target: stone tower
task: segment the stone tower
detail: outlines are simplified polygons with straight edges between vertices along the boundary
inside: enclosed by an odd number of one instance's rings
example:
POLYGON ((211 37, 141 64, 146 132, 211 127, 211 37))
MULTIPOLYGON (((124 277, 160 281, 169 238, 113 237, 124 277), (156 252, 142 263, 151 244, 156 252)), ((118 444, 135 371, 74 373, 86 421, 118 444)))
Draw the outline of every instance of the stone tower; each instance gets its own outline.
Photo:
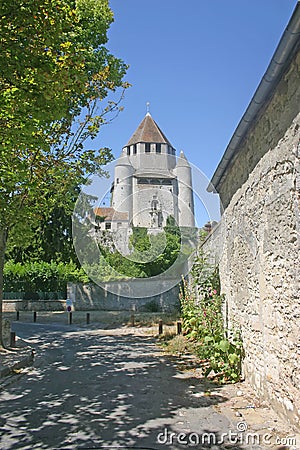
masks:
POLYGON ((128 219, 129 225, 137 227, 144 227, 157 230, 165 226, 168 217, 173 216, 178 226, 195 227, 194 208, 191 167, 182 151, 177 159, 175 149, 148 112, 122 151, 121 155, 116 163, 114 177, 111 206, 116 212, 128 213, 128 219))
POLYGON ((192 173, 190 165, 187 160, 185 155, 183 151, 181 151, 175 168, 173 172, 176 177, 177 182, 178 194, 178 203, 177 207, 178 211, 178 222, 179 226, 195 227, 194 208, 194 203, 192 181, 192 173))

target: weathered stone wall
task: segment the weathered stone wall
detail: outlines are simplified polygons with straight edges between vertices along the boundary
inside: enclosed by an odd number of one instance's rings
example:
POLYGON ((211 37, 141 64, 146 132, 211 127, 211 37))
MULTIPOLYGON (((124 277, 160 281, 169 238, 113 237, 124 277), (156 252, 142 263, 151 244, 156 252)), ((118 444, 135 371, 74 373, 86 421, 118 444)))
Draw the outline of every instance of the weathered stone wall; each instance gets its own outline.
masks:
POLYGON ((170 185, 163 186, 165 185, 138 184, 136 179, 134 179, 133 186, 133 222, 134 226, 139 226, 149 228, 153 227, 151 219, 151 204, 155 195, 159 203, 158 208, 162 207, 162 226, 165 226, 167 218, 170 215, 174 216, 176 212, 174 209, 174 201, 173 192, 174 186, 170 185))
POLYGON ((211 231, 208 235, 203 243, 202 248, 204 249, 205 253, 208 258, 208 262, 213 265, 218 265, 220 262, 223 250, 224 240, 224 228, 223 223, 221 220, 217 225, 213 227, 211 231))
MULTIPOLYGON (((216 260, 220 262, 220 274, 222 290, 226 298, 229 327, 233 326, 240 327, 245 350, 245 356, 243 368, 245 377, 249 380, 260 396, 265 399, 292 423, 300 425, 300 352, 299 254, 300 243, 299 234, 299 188, 300 184, 299 151, 300 114, 298 114, 289 126, 284 135, 275 146, 265 152, 248 178, 233 196, 225 211, 220 224, 204 244, 204 250, 214 252, 216 260)), ((267 131, 258 125, 249 138, 249 144, 253 152, 252 142, 256 141, 258 149, 260 140, 264 142, 267 131)), ((240 172, 246 163, 243 159, 248 153, 240 152, 240 172)))

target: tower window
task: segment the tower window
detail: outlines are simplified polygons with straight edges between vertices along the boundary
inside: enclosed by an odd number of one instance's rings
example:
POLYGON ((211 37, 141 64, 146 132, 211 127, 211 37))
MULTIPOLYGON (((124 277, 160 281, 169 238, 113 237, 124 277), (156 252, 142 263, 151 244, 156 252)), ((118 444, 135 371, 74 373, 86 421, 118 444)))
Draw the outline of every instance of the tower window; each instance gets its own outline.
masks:
POLYGON ((159 208, 159 203, 155 194, 153 197, 153 200, 151 202, 151 207, 152 211, 157 211, 159 208))
POLYGON ((160 185, 158 186, 165 185, 172 185, 172 180, 168 179, 150 178, 138 178, 137 180, 137 184, 143 184, 160 185))
POLYGON ((130 155, 130 146, 128 146, 127 149, 127 155, 130 155))
POLYGON ((150 179, 146 178, 138 178, 137 180, 137 184, 150 184, 150 179))
POLYGON ((156 153, 161 153, 161 144, 160 143, 156 143, 156 153))
POLYGON ((145 151, 146 153, 150 153, 151 149, 150 147, 150 143, 145 143, 145 151))
POLYGON ((133 154, 136 154, 137 152, 137 146, 135 143, 133 146, 133 154))

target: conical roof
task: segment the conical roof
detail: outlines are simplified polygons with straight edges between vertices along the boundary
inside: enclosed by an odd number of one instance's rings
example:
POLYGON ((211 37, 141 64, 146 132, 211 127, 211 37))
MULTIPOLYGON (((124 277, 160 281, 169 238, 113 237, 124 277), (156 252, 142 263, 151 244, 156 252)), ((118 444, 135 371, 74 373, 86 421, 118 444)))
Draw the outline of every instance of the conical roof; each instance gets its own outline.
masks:
POLYGON ((172 146, 169 141, 161 130, 157 124, 153 119, 149 112, 148 112, 132 136, 127 144, 129 146, 140 142, 159 143, 164 143, 172 146))
POLYGON ((181 149, 180 154, 178 159, 177 157, 177 162, 176 167, 190 167, 190 165, 183 151, 181 149))

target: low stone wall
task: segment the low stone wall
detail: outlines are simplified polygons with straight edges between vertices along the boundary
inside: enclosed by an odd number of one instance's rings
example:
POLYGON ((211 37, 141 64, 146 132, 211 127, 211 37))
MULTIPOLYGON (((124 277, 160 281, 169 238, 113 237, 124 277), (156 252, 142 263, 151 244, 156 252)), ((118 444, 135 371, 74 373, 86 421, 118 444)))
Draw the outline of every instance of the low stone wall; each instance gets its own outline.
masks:
POLYGON ((93 284, 78 284, 68 283, 68 297, 74 301, 74 306, 76 310, 107 310, 150 311, 173 311, 179 307, 179 289, 178 285, 158 295, 146 296, 149 292, 154 281, 150 279, 139 279, 131 281, 117 282, 106 283, 103 287, 93 284), (145 297, 134 297, 134 292, 145 293, 145 297))
POLYGON ((15 299, 17 300, 10 299, 12 300, 3 300, 3 312, 28 311, 61 311, 65 310, 66 300, 29 300, 15 299))
POLYGON ((261 397, 266 400, 291 423, 300 426, 300 356, 299 333, 300 310, 299 291, 299 252, 300 244, 299 183, 300 179, 299 156, 299 142, 300 114, 298 114, 282 138, 275 147, 264 154, 246 181, 233 196, 225 211, 220 224, 204 243, 203 247, 205 251, 215 252, 214 257, 219 263, 222 292, 225 293, 228 327, 241 327, 245 356, 243 367, 244 374, 261 397))
MULTIPOLYGON (((164 287, 164 282, 160 281, 161 288, 166 290, 160 294, 156 295, 151 295, 151 291, 154 291, 157 286, 157 281, 154 279, 135 279, 135 280, 111 282, 103 285, 103 287, 98 286, 93 283, 85 284, 80 284, 68 283, 67 297, 72 300, 72 308, 79 311, 97 310, 118 311, 124 310, 133 311, 173 311, 179 308, 179 285, 167 290, 169 284, 176 284, 176 279, 173 283, 169 280, 165 282, 166 286, 164 287)), ((9 300, 3 300, 3 312, 28 311, 62 311, 66 310, 66 300, 36 300, 13 299, 9 300)))

